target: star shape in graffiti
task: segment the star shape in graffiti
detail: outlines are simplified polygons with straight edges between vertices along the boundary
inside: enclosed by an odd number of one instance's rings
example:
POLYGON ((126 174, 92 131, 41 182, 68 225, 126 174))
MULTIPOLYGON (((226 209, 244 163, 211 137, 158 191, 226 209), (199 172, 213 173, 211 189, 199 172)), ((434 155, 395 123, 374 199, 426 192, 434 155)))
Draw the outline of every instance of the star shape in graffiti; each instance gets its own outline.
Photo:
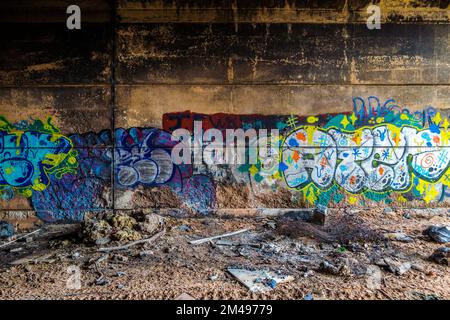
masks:
POLYGON ((355 123, 358 119, 359 118, 355 115, 354 111, 350 117, 350 119, 353 126, 355 123))
POLYGON ((432 118, 433 122, 437 125, 439 125, 442 120, 440 113, 441 112, 437 112, 435 116, 432 118))
POLYGON ((344 115, 344 116, 341 122, 339 122, 343 125, 344 129, 350 124, 349 120, 348 120, 347 116, 344 115))
POLYGON ((252 165, 249 170, 250 174, 253 176, 255 176, 259 171, 255 165, 252 165))

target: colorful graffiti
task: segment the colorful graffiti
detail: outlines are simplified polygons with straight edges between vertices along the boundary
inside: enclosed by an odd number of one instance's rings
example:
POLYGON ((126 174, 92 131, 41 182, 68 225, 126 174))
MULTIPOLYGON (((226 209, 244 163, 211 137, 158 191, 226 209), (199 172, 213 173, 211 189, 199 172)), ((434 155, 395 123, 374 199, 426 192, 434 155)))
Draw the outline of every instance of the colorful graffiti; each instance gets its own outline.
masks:
POLYGON ((60 176, 49 176, 49 187, 42 190, 33 190, 31 198, 31 202, 38 216, 43 220, 48 222, 63 221, 81 221, 86 212, 95 212, 113 208, 113 201, 111 191, 112 176, 114 176, 115 187, 119 189, 133 189, 140 186, 147 187, 167 186, 175 192, 185 204, 189 208, 201 214, 207 214, 215 205, 215 191, 213 182, 206 176, 193 174, 192 166, 186 165, 173 165, 170 157, 171 149, 178 143, 171 140, 171 135, 163 130, 152 128, 132 128, 127 130, 120 128, 115 130, 115 149, 109 129, 98 133, 75 134, 68 137, 77 153, 77 167, 72 171, 60 176))
POLYGON ((328 205, 332 198, 342 200, 342 196, 331 197, 329 193, 345 192, 349 202, 353 204, 357 201, 356 195, 375 200, 392 201, 392 195, 396 200, 403 201, 410 199, 422 199, 428 202, 442 199, 446 189, 450 184, 450 176, 449 165, 450 161, 448 128, 450 124, 447 118, 442 118, 441 113, 429 107, 426 112, 411 113, 400 109, 394 104, 388 108, 385 103, 382 107, 369 108, 373 111, 347 114, 332 115, 302 119, 294 116, 288 117, 286 121, 291 128, 276 141, 278 152, 278 169, 272 176, 262 175, 263 169, 262 163, 242 168, 257 181, 261 181, 264 177, 276 182, 280 179, 289 188, 302 191, 306 200, 313 204, 324 203, 328 205))
POLYGON ((399 107, 393 99, 383 101, 376 97, 362 98, 356 96, 353 100, 353 112, 308 116, 286 115, 269 115, 201 114, 189 112, 171 113, 163 115, 163 129, 151 128, 118 128, 112 133, 108 130, 64 136, 52 123, 50 118, 45 121, 33 120, 12 124, 0 117, 0 192, 3 199, 9 200, 16 194, 28 196, 39 217, 46 221, 82 220, 86 212, 114 208, 112 190, 169 187, 185 206, 201 214, 207 214, 217 208, 215 183, 235 184, 248 183, 255 192, 259 187, 268 186, 273 190, 286 187, 294 194, 300 194, 304 201, 313 205, 331 205, 345 200, 352 205, 367 201, 402 202, 418 199, 428 202, 442 200, 447 196, 450 185, 449 120, 447 116, 430 107, 414 112, 399 107), (170 133, 179 128, 193 131, 195 121, 201 121, 203 130, 216 129, 219 133, 231 129, 276 129, 277 134, 266 137, 262 144, 268 146, 264 153, 259 152, 256 164, 207 164, 173 163, 171 153, 180 142, 170 133))
POLYGON ((51 123, 51 118, 48 118, 46 122, 37 120, 30 123, 25 121, 17 124, 10 124, 5 118, 0 117, 0 190, 3 199, 10 199, 17 193, 30 197, 33 191, 42 191, 46 189, 50 182, 50 175, 60 179, 65 173, 74 172, 77 166, 76 153, 73 149, 71 140, 61 134, 59 130, 51 123))

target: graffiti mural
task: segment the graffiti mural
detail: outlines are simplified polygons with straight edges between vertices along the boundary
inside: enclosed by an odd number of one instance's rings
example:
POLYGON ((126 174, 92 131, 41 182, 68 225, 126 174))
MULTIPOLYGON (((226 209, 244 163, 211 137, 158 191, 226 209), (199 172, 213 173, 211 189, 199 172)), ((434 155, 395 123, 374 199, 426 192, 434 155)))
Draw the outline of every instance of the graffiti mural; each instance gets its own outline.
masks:
POLYGON ((108 156, 109 152, 112 148, 112 139, 109 129, 98 133, 77 134, 69 136, 75 150, 77 150, 77 158, 78 166, 76 171, 67 173, 60 178, 50 176, 50 184, 45 190, 37 192, 33 192, 31 199, 32 205, 36 212, 38 217, 47 222, 64 221, 82 221, 85 213, 100 211, 111 207, 112 200, 111 191, 111 162, 108 156))
POLYGON ((10 199, 17 193, 30 197, 33 191, 43 191, 48 187, 51 177, 61 178, 65 173, 74 172, 77 166, 76 153, 73 149, 71 140, 67 137, 61 134, 59 130, 51 123, 51 118, 48 118, 46 122, 37 120, 30 123, 26 121, 18 124, 11 124, 4 118, 0 118, 0 191, 4 199, 10 199))
MULTIPOLYGON (((52 123, 50 118, 45 121, 30 120, 12 124, 0 117, 0 192, 3 200, 11 200, 16 194, 26 196, 39 217, 45 221, 82 220, 86 212, 99 211, 113 208, 112 190, 129 190, 164 187, 169 187, 185 206, 200 214, 207 214, 217 208, 216 187, 218 183, 238 186, 246 182, 253 191, 266 186, 275 191, 280 188, 287 189, 311 205, 331 205, 346 201, 351 204, 363 204, 367 201, 402 202, 418 199, 427 203, 446 199, 450 185, 449 120, 447 116, 431 107, 415 112, 399 107, 393 99, 384 100, 372 96, 367 98, 353 97, 353 112, 305 116, 289 115, 266 115, 202 114, 189 112, 171 113, 163 115, 163 128, 130 128, 64 135, 52 123), (181 141, 173 131, 186 128, 188 140, 195 140, 194 128, 196 120, 201 122, 203 136, 211 128, 217 135, 231 129, 256 130, 270 132, 269 136, 257 137, 258 141, 267 146, 263 154, 259 143, 256 163, 233 164, 175 163, 171 155, 181 141)), ((200 147, 206 150, 210 141, 200 147)))

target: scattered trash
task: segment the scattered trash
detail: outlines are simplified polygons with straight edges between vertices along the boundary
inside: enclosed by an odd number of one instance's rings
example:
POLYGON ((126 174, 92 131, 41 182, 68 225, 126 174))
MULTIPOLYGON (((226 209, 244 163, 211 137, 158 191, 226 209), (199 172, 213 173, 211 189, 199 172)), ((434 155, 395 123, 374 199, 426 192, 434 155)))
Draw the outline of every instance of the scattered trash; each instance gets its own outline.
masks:
POLYGON ((128 257, 125 256, 120 254, 114 254, 111 260, 114 262, 123 263, 128 262, 128 257))
POLYGON ((440 300, 442 299, 438 296, 434 294, 428 294, 417 292, 413 292, 413 296, 414 295, 418 297, 423 300, 431 301, 436 300, 440 300))
POLYGON ((327 261, 321 261, 319 267, 319 271, 321 271, 325 273, 328 273, 336 275, 340 274, 339 268, 335 266, 327 261))
POLYGON ((208 278, 212 281, 216 281, 218 278, 218 276, 216 275, 212 275, 208 278))
POLYGON ((274 272, 263 270, 248 270, 244 269, 228 268, 228 272, 236 278, 252 292, 266 292, 270 290, 275 288, 279 284, 289 282, 295 279, 291 276, 287 276, 278 274, 274 272))
POLYGON ((33 231, 22 236, 17 237, 17 238, 6 243, 0 245, 0 248, 10 245, 10 244, 15 242, 26 237, 36 233, 42 230, 40 229, 36 229, 38 230, 33 231))
POLYGON ((15 253, 23 251, 23 248, 22 247, 18 247, 16 248, 10 249, 10 253, 15 253))
POLYGON ((95 284, 99 286, 104 286, 109 284, 110 282, 110 281, 102 276, 102 277, 99 278, 95 280, 95 284))
POLYGON ((39 254, 32 255, 16 260, 11 262, 10 264, 13 265, 18 265, 32 263, 36 264, 39 263, 52 263, 56 260, 55 259, 51 259, 54 254, 55 253, 49 252, 51 253, 39 254))
POLYGON ((0 238, 8 238, 13 236, 14 234, 14 229, 13 225, 9 223, 4 221, 0 221, 0 238))
POLYGON ((125 287, 126 286, 122 284, 118 284, 117 287, 117 289, 124 289, 125 287))
POLYGON ((134 241, 127 244, 121 246, 111 247, 103 247, 98 249, 97 251, 102 252, 107 252, 119 250, 124 250, 136 245, 144 243, 149 243, 154 241, 165 234, 165 229, 149 238, 135 241, 134 241))
POLYGON ((268 221, 264 224, 269 227, 269 228, 274 230, 277 227, 275 221, 271 220, 268 221))
POLYGON ((190 231, 191 227, 190 229, 190 226, 186 225, 182 225, 177 228, 181 231, 187 232, 190 231))
POLYGON ((309 301, 314 300, 312 294, 308 293, 308 295, 307 293, 303 299, 304 300, 305 300, 309 301))
POLYGON ((312 270, 307 270, 303 275, 304 278, 307 278, 313 275, 314 275, 314 271, 312 270))
POLYGON ((128 274, 126 272, 118 271, 117 273, 116 271, 116 276, 119 277, 125 276, 128 274))
POLYGON ((346 275, 350 274, 350 272, 349 267, 344 264, 339 265, 341 266, 336 266, 329 262, 324 260, 320 262, 318 270, 324 273, 326 273, 336 275, 346 275))
POLYGON ((431 260, 439 264, 450 266, 450 247, 441 247, 437 249, 436 249, 430 257, 430 261, 431 260))
POLYGON ((27 236, 29 237, 25 237, 25 241, 26 243, 30 243, 34 241, 34 238, 31 236, 27 236))
POLYGON ((391 214, 393 213, 393 209, 390 207, 385 207, 383 211, 384 214, 391 214))
POLYGON ((403 262, 392 258, 386 257, 374 263, 377 265, 385 268, 389 271, 399 276, 404 274, 410 270, 412 266, 410 262, 403 262))
POLYGON ((75 260, 80 258, 81 256, 82 255, 78 252, 74 252, 73 254, 72 252, 71 258, 75 260))
POLYGON ((412 218, 411 217, 411 214, 409 212, 405 212, 403 215, 403 218, 408 219, 412 218))
POLYGON ((396 232, 392 233, 385 233, 384 236, 387 240, 405 242, 413 242, 414 240, 414 239, 404 233, 400 232, 396 232))
POLYGON ((155 253, 151 250, 144 250, 140 252, 139 251, 139 255, 141 258, 146 256, 150 256, 154 254, 155 253))
POLYGON ((251 230, 248 228, 244 228, 246 229, 243 229, 229 233, 227 233, 220 235, 204 238, 190 241, 189 243, 195 245, 200 244, 211 241, 212 240, 220 238, 227 237, 239 234, 251 230))
POLYGON ((180 294, 177 298, 176 296, 175 300, 196 300, 193 297, 186 293, 184 293, 180 294))
POLYGON ((448 226, 431 226, 429 227, 423 231, 423 234, 428 236, 433 240, 440 243, 445 243, 450 242, 450 227, 448 226))

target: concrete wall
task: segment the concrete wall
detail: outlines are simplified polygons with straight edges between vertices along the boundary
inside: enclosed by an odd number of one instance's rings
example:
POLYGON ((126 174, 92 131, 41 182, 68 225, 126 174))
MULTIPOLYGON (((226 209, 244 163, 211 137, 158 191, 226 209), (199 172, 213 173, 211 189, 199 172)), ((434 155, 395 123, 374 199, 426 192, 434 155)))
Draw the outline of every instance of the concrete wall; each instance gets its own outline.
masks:
POLYGON ((169 211, 175 207, 192 214, 235 213, 243 209, 286 208, 310 206, 380 205, 419 206, 445 204, 449 179, 448 136, 450 92, 450 1, 208 1, 77 1, 82 10, 82 30, 67 30, 65 9, 71 1, 2 1, 0 13, 2 58, 0 62, 0 106, 2 143, 0 188, 2 193, 0 208, 4 217, 16 212, 35 212, 44 220, 80 220, 86 211, 145 209, 169 211), (167 159, 177 142, 171 141, 171 133, 178 128, 192 129, 195 120, 202 121, 203 129, 278 129, 280 134, 272 143, 272 151, 280 156, 274 163, 260 157, 255 165, 175 165, 167 159), (367 6, 373 3, 382 8, 382 30, 369 30, 366 26, 367 6))

